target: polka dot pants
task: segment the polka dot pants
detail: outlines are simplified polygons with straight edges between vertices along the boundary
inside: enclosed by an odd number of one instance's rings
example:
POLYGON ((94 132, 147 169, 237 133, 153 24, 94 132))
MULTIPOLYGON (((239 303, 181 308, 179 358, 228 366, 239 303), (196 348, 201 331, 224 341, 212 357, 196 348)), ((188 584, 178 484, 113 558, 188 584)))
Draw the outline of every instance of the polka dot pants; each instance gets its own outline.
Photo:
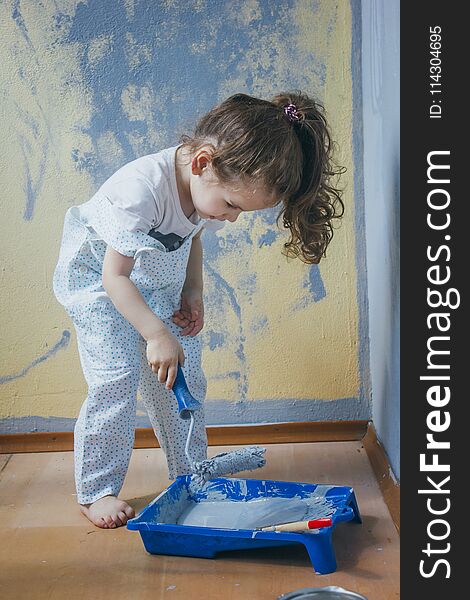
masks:
MULTIPOLYGON (((133 449, 137 391, 139 390, 153 428, 167 459, 169 479, 191 472, 184 452, 190 421, 180 419, 175 395, 160 382, 147 364, 145 342, 137 331, 115 308, 110 299, 101 299, 75 309, 72 316, 77 335, 78 348, 83 372, 88 385, 88 395, 81 409, 75 428, 75 475, 78 503, 89 504, 106 495, 118 495, 122 487, 133 449)), ((162 319, 169 330, 178 337, 185 354, 184 374, 190 391, 197 400, 204 402, 207 384, 201 366, 201 345, 199 337, 180 336, 178 327, 168 318, 162 319)), ((189 451, 193 461, 205 460, 207 456, 207 439, 204 420, 204 409, 195 412, 195 426, 189 451)))

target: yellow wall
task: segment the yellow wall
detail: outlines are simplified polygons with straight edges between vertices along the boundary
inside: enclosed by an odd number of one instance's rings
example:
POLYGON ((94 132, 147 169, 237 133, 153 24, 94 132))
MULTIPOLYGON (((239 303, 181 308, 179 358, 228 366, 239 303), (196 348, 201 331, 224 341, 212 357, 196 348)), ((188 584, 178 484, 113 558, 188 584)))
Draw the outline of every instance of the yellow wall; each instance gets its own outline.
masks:
MULTIPOLYGON (((41 3, 3 2, 0 8, 0 101, 3 133, 1 143, 2 219, 1 386, 0 413, 4 432, 69 429, 87 392, 80 368, 73 326, 52 293, 52 276, 58 252, 64 214, 69 206, 86 201, 108 175, 128 160, 177 143, 177 133, 188 131, 197 116, 230 94, 241 91, 267 98, 285 89, 301 89, 324 102, 339 150, 336 160, 349 169, 342 181, 345 191, 346 215, 319 269, 286 259, 280 254, 284 234, 278 231, 273 242, 275 225, 261 215, 244 215, 219 233, 221 252, 206 251, 205 291, 207 296, 204 365, 209 383, 207 408, 227 405, 224 422, 235 422, 230 403, 266 401, 260 414, 265 421, 297 420, 299 413, 289 412, 293 401, 311 402, 350 399, 362 407, 360 353, 365 341, 359 331, 357 285, 364 274, 357 271, 352 124, 353 105, 351 64, 352 20, 350 4, 344 0, 312 2, 215 2, 220 11, 204 11, 203 2, 152 2, 156 33, 149 34, 148 14, 141 14, 131 1, 115 3, 116 12, 99 23, 100 2, 61 1, 61 13, 52 1, 41 3), (175 71, 162 64, 163 50, 174 53, 175 71), (267 10, 278 4, 274 18, 267 10), (191 69, 200 70, 193 82, 191 69), (111 78, 104 85, 102 73, 111 78), (156 26, 166 19, 168 27, 156 26)), ((324 407, 322 416, 345 418, 336 402, 330 414, 324 407)))

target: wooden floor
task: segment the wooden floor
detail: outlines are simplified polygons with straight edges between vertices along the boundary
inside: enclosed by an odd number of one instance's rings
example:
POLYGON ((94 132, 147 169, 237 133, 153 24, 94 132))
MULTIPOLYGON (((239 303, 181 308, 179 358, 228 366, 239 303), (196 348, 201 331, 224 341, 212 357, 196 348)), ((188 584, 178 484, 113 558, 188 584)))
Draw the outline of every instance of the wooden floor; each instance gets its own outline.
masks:
MULTIPOLYGON (((330 575, 315 575, 304 546, 258 550, 226 552, 213 559, 205 559, 152 555, 146 554, 139 533, 125 529, 101 530, 90 524, 77 508, 73 478, 73 456, 72 452, 0 455, 0 597, 10 600, 24 599, 97 600, 106 599, 139 600, 156 599, 207 600, 273 600, 283 593, 308 587, 339 586, 361 593, 371 600, 390 600, 399 598, 399 537, 384 503, 361 442, 324 442, 318 443, 277 444, 266 447, 267 464, 263 469, 238 475, 254 478, 345 485, 354 487, 364 524, 346 523, 338 525, 333 536, 339 570, 330 575)), ((161 449, 140 449, 133 452, 130 468, 121 494, 138 512, 169 484, 164 456, 161 449)), ((235 447, 210 447, 209 456, 235 447)))

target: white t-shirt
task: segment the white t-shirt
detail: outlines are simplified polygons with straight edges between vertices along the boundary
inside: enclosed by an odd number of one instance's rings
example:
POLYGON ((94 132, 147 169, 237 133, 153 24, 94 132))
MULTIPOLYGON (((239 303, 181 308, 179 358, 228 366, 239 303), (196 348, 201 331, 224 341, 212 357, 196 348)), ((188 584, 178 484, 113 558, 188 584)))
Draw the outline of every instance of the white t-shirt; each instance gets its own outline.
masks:
POLYGON ((218 230, 224 226, 223 222, 215 220, 203 220, 195 210, 189 218, 185 216, 180 203, 177 187, 175 165, 175 156, 178 145, 153 154, 143 156, 123 166, 110 177, 96 193, 107 198, 115 208, 114 213, 125 231, 140 231, 159 240, 170 250, 175 250, 202 220, 204 222, 204 227, 211 230, 218 230))

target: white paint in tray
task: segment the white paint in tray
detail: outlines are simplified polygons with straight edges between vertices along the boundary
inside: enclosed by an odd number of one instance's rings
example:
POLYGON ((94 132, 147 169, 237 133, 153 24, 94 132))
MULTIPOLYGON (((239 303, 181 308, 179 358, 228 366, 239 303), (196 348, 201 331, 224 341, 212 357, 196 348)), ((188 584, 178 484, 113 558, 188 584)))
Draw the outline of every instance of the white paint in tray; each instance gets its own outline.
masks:
POLYGON ((226 498, 193 502, 184 510, 177 520, 177 525, 186 525, 219 528, 242 529, 252 529, 295 521, 314 519, 331 516, 335 510, 333 504, 325 498, 326 488, 318 493, 314 493, 310 496, 304 497, 295 496, 291 498, 281 497, 262 497, 247 501, 234 501, 226 498))

